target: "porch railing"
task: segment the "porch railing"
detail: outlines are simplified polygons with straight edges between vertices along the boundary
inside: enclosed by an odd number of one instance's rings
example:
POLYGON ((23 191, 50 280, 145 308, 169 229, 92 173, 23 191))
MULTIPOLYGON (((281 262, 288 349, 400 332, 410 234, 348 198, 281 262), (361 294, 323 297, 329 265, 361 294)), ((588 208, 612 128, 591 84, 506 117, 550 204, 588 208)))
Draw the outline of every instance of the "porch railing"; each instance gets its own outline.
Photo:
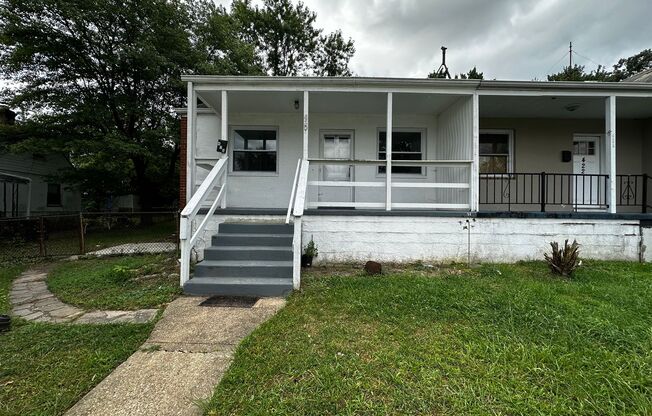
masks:
POLYGON ((226 208, 227 162, 227 158, 223 158, 218 160, 205 179, 181 212, 179 236, 180 240, 180 285, 182 286, 189 280, 191 253, 199 237, 204 230, 208 222, 219 205, 223 208, 226 208), (193 232, 193 223, 200 209, 207 200, 210 194, 217 189, 218 191, 206 215, 193 232))
MULTIPOLYGON (((600 174, 541 173, 518 173, 514 172, 492 174, 488 173, 480 174, 479 202, 485 209, 492 206, 499 210, 516 211, 569 211, 598 209, 605 209, 609 207, 608 190, 609 176, 600 174)), ((634 208, 642 212, 646 212, 651 208, 648 193, 648 188, 652 182, 650 176, 643 174, 637 175, 617 175, 616 184, 617 206, 634 208)))
POLYGON ((652 184, 652 176, 645 174, 621 174, 616 176, 616 189, 618 200, 618 206, 638 208, 642 213, 646 213, 652 210, 652 196, 650 192, 652 184))
MULTIPOLYGON (((457 168, 464 173, 457 172, 442 176, 435 182, 430 181, 428 175, 423 175, 418 182, 408 177, 404 177, 398 180, 399 176, 394 173, 390 188, 395 189, 444 190, 448 192, 461 191, 467 193, 462 199, 448 195, 435 202, 412 202, 400 201, 394 202, 397 198, 377 202, 363 201, 310 201, 305 204, 310 208, 384 208, 388 207, 402 209, 434 209, 471 210, 471 190, 472 160, 392 160, 392 167, 443 168, 457 168), (465 179, 460 179, 461 175, 465 179)), ((308 181, 307 185, 311 187, 336 188, 386 188, 387 184, 384 179, 372 181, 329 181, 318 179, 308 181)), ((330 165, 386 167, 387 160, 358 160, 336 159, 309 159, 310 164, 319 166, 330 165)))

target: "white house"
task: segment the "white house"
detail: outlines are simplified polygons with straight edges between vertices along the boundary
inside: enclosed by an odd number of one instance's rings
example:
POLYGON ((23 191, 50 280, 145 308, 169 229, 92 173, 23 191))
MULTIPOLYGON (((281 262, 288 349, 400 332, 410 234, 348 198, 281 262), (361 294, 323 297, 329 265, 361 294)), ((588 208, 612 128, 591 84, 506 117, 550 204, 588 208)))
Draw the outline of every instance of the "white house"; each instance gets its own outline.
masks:
POLYGON ((643 83, 543 82, 366 78, 245 77, 184 75, 188 88, 188 108, 183 110, 183 147, 182 199, 188 201, 182 214, 182 283, 188 293, 279 294, 300 286, 300 251, 312 238, 319 251, 318 261, 463 261, 504 262, 541 258, 551 240, 578 239, 584 257, 648 262, 652 257, 652 213, 652 136, 652 85, 643 83), (189 281, 191 257, 199 260, 189 281))

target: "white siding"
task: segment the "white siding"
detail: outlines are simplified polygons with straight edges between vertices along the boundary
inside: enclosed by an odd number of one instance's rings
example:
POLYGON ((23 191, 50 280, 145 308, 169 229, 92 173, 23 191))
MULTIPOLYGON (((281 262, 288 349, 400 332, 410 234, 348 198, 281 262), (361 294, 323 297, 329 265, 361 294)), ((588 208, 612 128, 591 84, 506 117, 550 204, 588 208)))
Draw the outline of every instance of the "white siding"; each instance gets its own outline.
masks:
MULTIPOLYGON (((302 153, 302 114, 297 113, 235 113, 229 115, 229 126, 272 126, 278 128, 278 173, 245 174, 229 171, 227 200, 230 207, 286 208, 297 162, 302 153)), ((405 128, 423 130, 424 138, 422 152, 425 159, 449 159, 448 155, 457 159, 470 159, 471 139, 471 103, 470 98, 456 102, 442 117, 448 128, 442 130, 438 129, 438 115, 416 115, 394 114, 394 132, 405 128), (438 150, 442 144, 439 134, 446 134, 445 150, 438 150), (455 137, 469 143, 455 143, 455 137)), ((326 130, 345 130, 354 132, 354 148, 353 155, 355 159, 378 159, 378 131, 385 128, 387 117, 383 114, 336 114, 316 113, 310 115, 309 138, 309 158, 319 158, 321 133, 326 130)), ((204 167, 197 166, 194 186, 199 186, 214 162, 210 160, 220 156, 216 149, 219 132, 220 118, 215 114, 202 113, 198 115, 198 129, 196 149, 196 160, 203 161, 204 167)), ((423 175, 393 175, 393 182, 434 182, 449 178, 455 181, 468 182, 468 168, 456 168, 426 167, 423 175), (448 176, 442 176, 445 170, 449 170, 448 176)), ((420 202, 431 203, 446 202, 451 192, 431 189, 417 189, 393 188, 393 202, 420 202)), ((358 202, 385 202, 384 188, 355 188, 354 200, 358 202)), ((384 182, 386 176, 379 174, 376 166, 355 166, 354 171, 354 181, 384 182)), ((309 180, 319 180, 321 175, 319 166, 312 165, 309 180)), ((461 203, 468 203, 467 190, 454 191, 461 203)), ((308 193, 308 201, 317 201, 318 189, 311 187, 308 193)))
MULTIPOLYGON (((452 105, 438 116, 438 127, 437 134, 439 147, 437 147, 436 158, 443 160, 472 160, 473 118, 473 104, 472 97, 464 97, 459 99, 452 105)), ((470 182, 471 167, 461 167, 438 168, 439 173, 437 177, 437 182, 453 183, 470 182)), ((469 190, 455 189, 442 189, 438 191, 441 200, 453 203, 469 203, 469 190)))

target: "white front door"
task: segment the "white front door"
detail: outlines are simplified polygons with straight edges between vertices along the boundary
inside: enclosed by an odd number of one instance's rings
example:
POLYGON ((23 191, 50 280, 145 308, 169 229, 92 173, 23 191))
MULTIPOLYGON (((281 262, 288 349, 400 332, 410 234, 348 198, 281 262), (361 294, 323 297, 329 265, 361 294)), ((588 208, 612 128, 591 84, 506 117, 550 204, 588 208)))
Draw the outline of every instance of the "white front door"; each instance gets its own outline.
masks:
MULTIPOLYGON (((353 201, 353 189, 349 186, 341 186, 338 182, 352 182, 354 173, 352 165, 341 165, 322 165, 320 175, 322 181, 331 182, 332 186, 320 186, 318 190, 318 201, 328 203, 328 202, 347 203, 353 201)), ((347 160, 352 159, 353 149, 353 135, 350 131, 343 133, 322 133, 321 138, 321 150, 322 158, 327 159, 342 159, 347 160)))
POLYGON ((601 208, 605 201, 604 178, 597 176, 601 174, 600 163, 600 136, 575 136, 573 144, 573 173, 578 176, 573 177, 574 197, 573 203, 576 209, 601 208))

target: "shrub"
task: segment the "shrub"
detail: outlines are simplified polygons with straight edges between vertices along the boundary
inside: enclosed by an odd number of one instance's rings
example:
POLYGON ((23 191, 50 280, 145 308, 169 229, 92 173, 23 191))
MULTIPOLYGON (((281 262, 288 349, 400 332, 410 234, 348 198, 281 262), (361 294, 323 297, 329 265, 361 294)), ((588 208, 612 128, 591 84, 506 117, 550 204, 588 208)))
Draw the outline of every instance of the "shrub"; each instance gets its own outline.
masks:
POLYGON ((313 240, 311 239, 309 243, 306 246, 304 250, 304 255, 310 257, 317 257, 318 255, 318 250, 313 240))
POLYGON ((565 276, 571 276, 573 272, 581 263, 579 259, 579 245, 575 239, 571 245, 568 244, 568 240, 565 240, 563 249, 560 249, 557 242, 552 242, 550 243, 552 250, 551 254, 545 253, 544 257, 550 269, 553 273, 565 276))

